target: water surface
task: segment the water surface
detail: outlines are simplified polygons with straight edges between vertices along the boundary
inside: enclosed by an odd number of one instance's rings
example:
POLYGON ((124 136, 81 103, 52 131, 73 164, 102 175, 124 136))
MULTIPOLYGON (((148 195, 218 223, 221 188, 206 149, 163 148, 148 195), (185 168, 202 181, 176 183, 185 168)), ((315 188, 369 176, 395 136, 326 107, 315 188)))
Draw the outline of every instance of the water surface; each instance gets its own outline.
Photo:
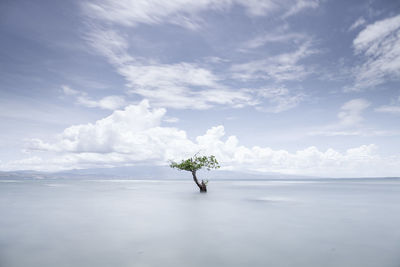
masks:
POLYGON ((364 180, 250 181, 210 181, 208 194, 199 194, 192 181, 81 180, 0 180, 0 267, 51 267, 160 266, 238 266, 309 267, 313 266, 368 267, 400 267, 400 182, 396 180, 364 180))

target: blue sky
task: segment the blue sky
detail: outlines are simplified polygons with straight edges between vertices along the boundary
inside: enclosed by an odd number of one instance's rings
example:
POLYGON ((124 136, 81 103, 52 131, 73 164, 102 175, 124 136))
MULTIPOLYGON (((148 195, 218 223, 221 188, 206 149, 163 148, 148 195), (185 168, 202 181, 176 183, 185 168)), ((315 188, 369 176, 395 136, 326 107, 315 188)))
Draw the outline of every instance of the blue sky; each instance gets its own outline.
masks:
POLYGON ((152 164, 163 165, 170 159, 179 159, 198 152, 217 155, 225 169, 341 177, 400 176, 400 3, 396 1, 320 1, 316 0, 286 1, 202 0, 198 1, 180 0, 163 1, 155 0, 42 1, 38 3, 20 0, 0 2, 0 124, 0 170, 15 170, 28 169, 54 171, 68 169, 152 164))

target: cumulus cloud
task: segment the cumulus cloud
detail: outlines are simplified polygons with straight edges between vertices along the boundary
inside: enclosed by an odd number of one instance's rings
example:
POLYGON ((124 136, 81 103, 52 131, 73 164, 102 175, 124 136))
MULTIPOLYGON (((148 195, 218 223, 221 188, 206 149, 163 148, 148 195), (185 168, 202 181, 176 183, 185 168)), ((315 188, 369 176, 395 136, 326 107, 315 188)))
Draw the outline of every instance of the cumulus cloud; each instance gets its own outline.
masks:
POLYGON ((353 45, 355 53, 363 57, 363 63, 354 68, 355 82, 354 86, 346 90, 361 90, 369 88, 373 88, 388 81, 400 79, 400 15, 398 15, 393 17, 381 20, 369 25, 363 30, 358 35, 353 41, 353 45))
MULTIPOLYGON (((144 100, 136 105, 129 105, 125 109, 115 111, 110 115, 93 123, 72 126, 67 128, 57 137, 57 141, 52 143, 45 142, 39 139, 30 140, 29 147, 30 151, 38 151, 56 153, 62 155, 53 159, 51 168, 55 169, 70 168, 83 168, 91 165, 96 166, 100 164, 105 164, 105 166, 120 166, 126 164, 132 164, 140 162, 164 163, 169 159, 192 153, 197 149, 193 142, 188 139, 185 131, 170 127, 160 127, 165 116, 166 110, 162 108, 151 108, 147 100, 144 100)), ((32 159, 37 164, 41 159, 36 157, 32 159)), ((44 160, 41 165, 47 165, 44 160)))
POLYGON ((72 126, 67 128, 58 136, 58 140, 54 142, 47 142, 37 139, 31 140, 30 145, 31 154, 40 149, 40 156, 36 155, 22 160, 0 163, 0 169, 5 170, 25 169, 46 170, 61 170, 77 168, 88 168, 126 166, 138 164, 159 165, 166 164, 169 159, 178 160, 192 155, 197 152, 215 155, 225 169, 246 171, 275 172, 294 174, 344 177, 349 176, 361 176, 394 175, 390 172, 399 171, 400 158, 396 156, 390 157, 381 157, 377 152, 377 145, 371 144, 349 149, 343 152, 332 149, 321 151, 315 147, 310 147, 293 152, 256 146, 248 147, 241 145, 237 137, 233 135, 227 137, 223 125, 210 128, 205 134, 192 139, 188 137, 185 131, 176 128, 163 126, 162 122, 167 110, 160 108, 151 108, 148 101, 145 100, 136 105, 131 105, 122 110, 115 111, 110 115, 93 123, 72 126))
POLYGON ((51 144, 45 143, 40 140, 34 139, 30 145, 30 149, 58 152, 87 153, 117 153, 135 155, 136 159, 147 158, 151 158, 159 156, 158 152, 170 141, 176 142, 180 142, 179 140, 186 142, 187 138, 185 133, 174 128, 163 127, 159 127, 166 110, 161 108, 151 110, 147 100, 144 100, 137 105, 129 105, 125 109, 115 111, 109 116, 97 121, 93 124, 76 125, 66 128, 60 136, 58 142, 51 144))

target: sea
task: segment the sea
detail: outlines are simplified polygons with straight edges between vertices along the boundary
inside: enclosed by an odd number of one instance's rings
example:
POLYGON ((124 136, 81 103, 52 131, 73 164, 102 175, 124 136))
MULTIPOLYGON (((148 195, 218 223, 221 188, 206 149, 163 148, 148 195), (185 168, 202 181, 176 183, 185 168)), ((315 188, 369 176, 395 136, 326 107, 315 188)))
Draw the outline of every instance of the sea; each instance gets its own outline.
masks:
POLYGON ((200 193, 192 180, 68 179, 0 179, 0 267, 165 267, 198 267, 240 267, 400 267, 400 179, 379 178, 373 179, 311 179, 227 180, 209 181, 207 193, 200 193))

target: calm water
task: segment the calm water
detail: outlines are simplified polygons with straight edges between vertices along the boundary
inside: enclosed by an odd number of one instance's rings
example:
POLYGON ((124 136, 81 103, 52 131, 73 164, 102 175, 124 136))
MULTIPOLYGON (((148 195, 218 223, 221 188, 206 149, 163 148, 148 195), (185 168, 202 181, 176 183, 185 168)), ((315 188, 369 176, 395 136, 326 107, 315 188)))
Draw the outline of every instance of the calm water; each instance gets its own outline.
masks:
POLYGON ((356 182, 346 181, 305 181, 209 182, 209 193, 200 195, 191 181, 140 181, 38 180, 14 181, 0 181, 0 267, 46 267, 161 266, 265 266, 279 267, 288 266, 393 267, 400 267, 400 181, 361 180, 356 182))

